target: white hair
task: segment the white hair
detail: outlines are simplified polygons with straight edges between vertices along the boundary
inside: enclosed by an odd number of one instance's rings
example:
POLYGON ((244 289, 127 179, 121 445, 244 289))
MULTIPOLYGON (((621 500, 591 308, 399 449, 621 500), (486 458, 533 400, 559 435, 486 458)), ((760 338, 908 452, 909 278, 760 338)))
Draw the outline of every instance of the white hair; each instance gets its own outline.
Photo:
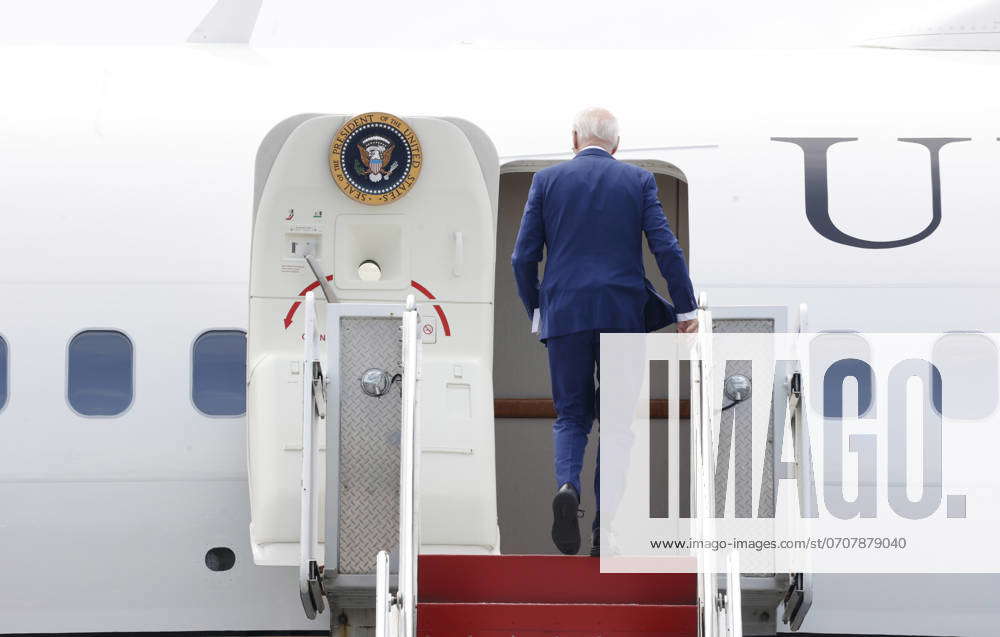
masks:
POLYGON ((573 130, 577 135, 578 142, 582 145, 596 145, 605 146, 609 151, 615 147, 619 138, 619 127, 617 119, 611 112, 603 108, 593 107, 582 110, 575 116, 573 130))

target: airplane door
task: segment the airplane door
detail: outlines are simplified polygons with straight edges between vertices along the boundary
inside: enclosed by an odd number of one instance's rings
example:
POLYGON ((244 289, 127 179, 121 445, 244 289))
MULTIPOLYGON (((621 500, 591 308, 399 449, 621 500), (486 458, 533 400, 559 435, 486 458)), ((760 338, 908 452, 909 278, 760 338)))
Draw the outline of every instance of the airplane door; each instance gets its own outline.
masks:
POLYGON ((248 464, 251 506, 251 544, 257 565, 299 565, 303 440, 303 360, 306 293, 314 292, 319 357, 330 400, 316 431, 315 466, 317 560, 329 575, 373 598, 376 550, 396 551, 399 492, 399 388, 393 380, 401 370, 399 320, 406 296, 415 297, 422 336, 421 392, 422 433, 420 514, 421 552, 498 553, 492 391, 494 257, 499 165, 491 140, 478 128, 465 120, 367 113, 360 115, 301 115, 280 123, 261 141, 255 171, 248 338, 248 464), (381 377, 371 371, 384 372, 390 384, 380 396, 367 391, 381 377), (332 299, 327 299, 319 280, 326 281, 332 299))

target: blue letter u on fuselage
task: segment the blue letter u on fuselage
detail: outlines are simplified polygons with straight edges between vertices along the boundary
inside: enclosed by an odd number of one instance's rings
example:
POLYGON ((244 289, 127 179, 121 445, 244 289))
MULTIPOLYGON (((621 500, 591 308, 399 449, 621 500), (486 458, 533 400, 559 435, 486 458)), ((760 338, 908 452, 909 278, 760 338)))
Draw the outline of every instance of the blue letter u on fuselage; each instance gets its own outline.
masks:
POLYGON ((804 154, 805 208, 808 221, 819 234, 834 242, 858 248, 877 249, 895 248, 916 243, 931 235, 938 227, 942 218, 941 191, 939 157, 941 148, 949 143, 969 141, 969 138, 898 138, 902 142, 919 144, 927 148, 930 154, 932 189, 932 218, 927 227, 912 236, 900 239, 884 241, 874 241, 858 238, 843 232, 836 226, 831 217, 829 207, 827 152, 832 145, 843 142, 857 141, 857 138, 796 138, 774 137, 773 141, 791 143, 800 147, 804 154))

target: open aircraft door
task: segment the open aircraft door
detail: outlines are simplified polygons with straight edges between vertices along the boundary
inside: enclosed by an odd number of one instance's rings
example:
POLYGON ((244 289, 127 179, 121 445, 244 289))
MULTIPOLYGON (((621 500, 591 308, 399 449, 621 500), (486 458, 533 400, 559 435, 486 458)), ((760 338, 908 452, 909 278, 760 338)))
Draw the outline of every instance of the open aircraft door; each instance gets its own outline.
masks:
POLYGON ((323 610, 323 596, 341 608, 374 607, 391 571, 415 583, 415 552, 493 554, 499 551, 495 486, 492 373, 495 239, 499 159, 485 133, 467 121, 445 118, 401 118, 381 112, 357 115, 300 115, 278 124, 263 140, 256 158, 248 342, 248 464, 251 506, 251 545, 257 565, 300 566, 300 592, 309 617, 323 610), (413 447, 414 410, 422 412, 419 449, 413 447), (376 592, 376 572, 387 574, 376 592))

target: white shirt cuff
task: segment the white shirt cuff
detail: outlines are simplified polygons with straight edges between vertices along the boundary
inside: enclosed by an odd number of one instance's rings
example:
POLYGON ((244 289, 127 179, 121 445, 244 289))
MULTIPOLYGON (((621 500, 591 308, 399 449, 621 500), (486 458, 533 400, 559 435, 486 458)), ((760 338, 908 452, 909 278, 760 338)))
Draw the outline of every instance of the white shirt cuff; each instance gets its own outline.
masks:
POLYGON ((698 310, 697 309, 690 312, 682 313, 677 313, 677 322, 692 320, 697 318, 698 314, 698 310))

